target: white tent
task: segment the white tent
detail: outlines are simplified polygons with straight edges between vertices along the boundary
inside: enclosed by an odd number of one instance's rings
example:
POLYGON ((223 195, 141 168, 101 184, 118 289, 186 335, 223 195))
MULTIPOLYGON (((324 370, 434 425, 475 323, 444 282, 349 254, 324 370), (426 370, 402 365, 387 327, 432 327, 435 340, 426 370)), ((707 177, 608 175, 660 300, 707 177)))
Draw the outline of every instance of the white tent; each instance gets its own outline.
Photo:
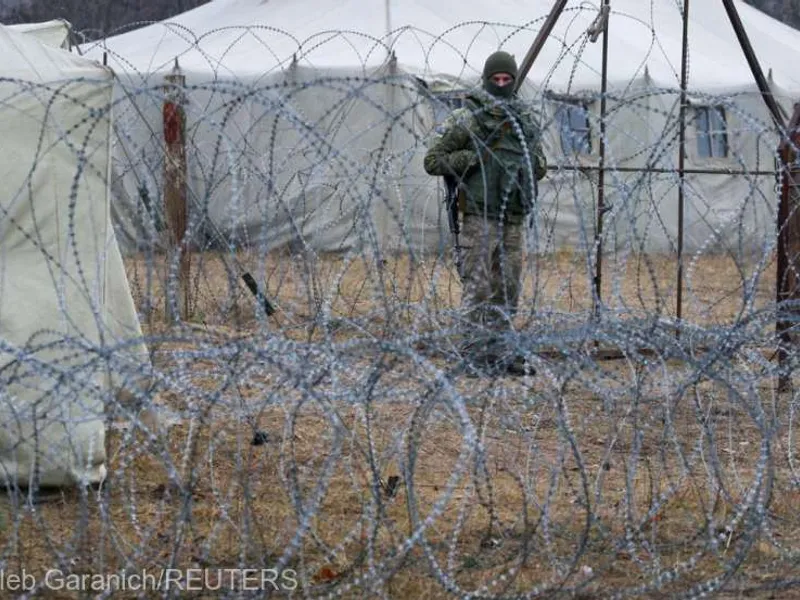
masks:
POLYGON ((50 21, 31 23, 23 23, 6 26, 11 30, 28 35, 33 37, 42 43, 53 47, 66 49, 70 49, 70 35, 71 27, 70 23, 62 19, 55 19, 50 21))
POLYGON ((97 482, 106 475, 104 404, 140 376, 146 375, 147 353, 110 218, 108 182, 110 163, 110 111, 112 95, 112 73, 96 63, 42 43, 34 37, 0 26, 0 51, 4 58, 0 71, 0 129, 4 138, 0 148, 0 383, 0 480, 7 484, 57 486, 97 482))
MULTIPOLYGON (((553 3, 549 0, 441 0, 391 0, 367 9, 357 0, 216 0, 169 20, 120 35, 86 49, 98 59, 103 52, 127 89, 128 110, 118 112, 117 189, 119 214, 116 222, 130 243, 142 238, 142 228, 131 227, 143 210, 137 196, 158 189, 161 147, 160 95, 154 91, 177 58, 187 76, 189 149, 194 212, 230 242, 249 236, 271 248, 298 239, 324 251, 372 241, 431 249, 448 243, 438 182, 423 173, 421 163, 436 104, 416 82, 454 88, 474 86, 486 55, 501 47, 522 59, 553 3)), ((610 21, 607 180, 606 247, 653 251, 674 250, 677 244, 677 177, 672 173, 632 173, 614 168, 676 168, 682 21, 679 2, 672 0, 612 0, 610 21)), ((693 174, 687 178, 685 249, 724 245, 726 236, 758 244, 774 235, 774 177, 751 173, 772 170, 776 141, 770 119, 721 2, 692 3, 689 28, 690 92, 687 162, 688 169, 749 173, 745 175, 693 174)), ((530 74, 522 93, 541 109, 549 164, 591 167, 598 163, 601 45, 588 43, 586 32, 597 17, 600 1, 571 0, 530 74), (578 152, 562 134, 575 134, 570 119, 577 119, 583 146, 578 152)), ((596 177, 589 171, 562 170, 552 172, 540 189, 536 250, 589 244, 595 224, 596 177)), ((800 47, 800 33, 737 1, 742 19, 775 93, 787 112, 800 92, 800 78, 794 72, 794 48, 800 47)))

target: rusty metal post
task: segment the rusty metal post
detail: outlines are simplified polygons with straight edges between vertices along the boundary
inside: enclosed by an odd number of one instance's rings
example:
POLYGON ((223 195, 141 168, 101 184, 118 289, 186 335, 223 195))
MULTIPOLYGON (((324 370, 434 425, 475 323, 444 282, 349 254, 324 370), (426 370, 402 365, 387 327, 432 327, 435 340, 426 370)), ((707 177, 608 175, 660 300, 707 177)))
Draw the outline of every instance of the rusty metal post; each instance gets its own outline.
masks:
POLYGON ((165 211, 169 234, 167 258, 168 273, 166 279, 166 316, 168 321, 185 320, 189 317, 190 295, 189 291, 190 277, 190 249, 185 239, 188 222, 187 199, 187 162, 185 142, 185 77, 180 69, 176 58, 174 68, 165 78, 165 97, 163 105, 163 132, 165 145, 164 162, 164 193, 165 211), (175 289, 177 293, 177 302, 171 302, 169 269, 177 256, 179 262, 178 279, 175 289), (174 314, 177 307, 178 314, 174 314))
POLYGON ((791 331, 793 324, 800 316, 800 310, 795 307, 785 307, 785 302, 800 302, 800 167, 798 163, 798 148, 800 148, 800 103, 795 103, 793 115, 788 126, 787 137, 779 144, 778 153, 781 165, 780 176, 781 191, 778 212, 777 269, 776 294, 777 309, 779 316, 776 322, 776 333, 778 337, 778 359, 780 375, 778 382, 778 391, 788 391, 792 390, 791 379, 784 370, 792 348, 796 344, 797 336, 792 336, 791 331))

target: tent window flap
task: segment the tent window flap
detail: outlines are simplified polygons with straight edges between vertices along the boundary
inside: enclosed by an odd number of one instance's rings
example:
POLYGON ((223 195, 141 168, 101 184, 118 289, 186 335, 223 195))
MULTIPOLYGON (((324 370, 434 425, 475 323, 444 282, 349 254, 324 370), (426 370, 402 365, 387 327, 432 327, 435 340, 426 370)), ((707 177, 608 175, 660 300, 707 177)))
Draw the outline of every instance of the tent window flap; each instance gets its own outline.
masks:
POLYGON ((584 101, 562 101, 556 112, 555 119, 558 127, 562 149, 565 154, 590 154, 592 146, 591 141, 591 131, 588 106, 584 101))
POLYGON ((695 125, 697 132, 697 150, 699 158, 724 158, 728 156, 728 146, 727 121, 724 107, 718 106, 701 106, 695 108, 695 125))

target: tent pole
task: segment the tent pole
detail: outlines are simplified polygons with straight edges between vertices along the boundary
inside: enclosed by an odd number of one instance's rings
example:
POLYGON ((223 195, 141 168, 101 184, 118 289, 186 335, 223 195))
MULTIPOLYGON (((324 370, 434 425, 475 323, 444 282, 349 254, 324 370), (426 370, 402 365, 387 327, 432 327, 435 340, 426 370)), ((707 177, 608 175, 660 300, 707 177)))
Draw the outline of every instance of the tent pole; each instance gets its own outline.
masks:
POLYGON ((391 38, 392 29, 391 16, 391 9, 390 4, 391 0, 385 0, 385 14, 386 32, 387 54, 390 58, 393 54, 393 41, 391 38))
POLYGON ((518 75, 514 85, 515 92, 521 88, 521 85, 545 43, 566 5, 568 0, 556 0, 556 1, 537 36, 522 61, 518 70, 518 75))
POLYGON ((760 92, 782 138, 786 136, 786 124, 779 106, 773 95, 747 35, 733 0, 722 0, 728 16, 760 92))
POLYGON ((602 269, 603 248, 602 244, 603 222, 603 217, 606 210, 605 203, 605 173, 606 139, 607 88, 608 80, 608 26, 610 10, 610 0, 605 0, 602 8, 603 28, 602 61, 600 112, 600 129, 598 174, 597 223, 595 236, 596 260, 596 265, 594 283, 594 307, 595 317, 599 314, 601 299, 602 269))
POLYGON ((679 145, 678 168, 679 183, 678 194, 678 239, 677 260, 678 264, 677 273, 676 316, 678 323, 675 336, 680 337, 680 322, 682 318, 683 298, 683 253, 684 231, 685 189, 686 128, 686 113, 688 66, 688 36, 690 0, 684 0, 683 17, 681 72, 681 89, 679 113, 679 145))

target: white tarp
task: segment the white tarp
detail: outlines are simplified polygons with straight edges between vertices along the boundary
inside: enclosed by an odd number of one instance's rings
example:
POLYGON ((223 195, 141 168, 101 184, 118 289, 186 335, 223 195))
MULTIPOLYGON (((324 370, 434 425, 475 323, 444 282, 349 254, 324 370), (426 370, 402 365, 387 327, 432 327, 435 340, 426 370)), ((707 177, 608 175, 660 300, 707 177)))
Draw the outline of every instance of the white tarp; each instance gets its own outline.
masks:
MULTIPOLYGON (((552 0, 499 0, 489 3, 478 0, 389 0, 388 32, 383 2, 367 9, 360 0, 215 0, 166 21, 108 39, 102 45, 120 61, 112 63, 117 73, 166 73, 177 56, 186 71, 206 75, 243 77, 273 73, 289 66, 294 55, 302 66, 324 68, 351 68, 364 65, 377 66, 384 62, 388 43, 395 50, 400 68, 429 76, 444 74, 470 78, 478 76, 485 57, 501 45, 521 60, 553 4, 552 0), (414 29, 413 35, 406 35, 405 28, 414 29)), ((682 28, 680 6, 673 0, 613 0, 608 81, 621 86, 642 76, 646 66, 655 85, 667 87, 679 83, 682 28)), ((707 91, 753 84, 752 77, 721 2, 696 2, 690 8, 690 87, 707 91)), ((594 44, 581 54, 582 36, 597 16, 600 1, 570 0, 528 78, 536 85, 565 89, 571 81, 572 87, 600 86, 601 48, 594 44), (581 57, 575 70, 574 57, 581 57)), ((800 76, 795 74, 794 49, 800 40, 800 33, 738 0, 736 5, 765 71, 773 68, 777 85, 800 92, 800 76)))
POLYGON ((31 36, 46 45, 58 48, 66 49, 70 49, 70 33, 71 27, 70 23, 62 19, 56 19, 51 21, 32 23, 26 23, 10 25, 6 26, 11 30, 31 36))
POLYGON ((4 58, 0 70, 0 130, 4 139, 0 147, 0 357, 0 481, 55 486, 97 482, 106 475, 104 408, 116 390, 128 383, 118 376, 142 374, 148 357, 111 221, 107 180, 110 163, 110 113, 113 79, 110 71, 74 54, 39 43, 35 38, 0 26, 0 52, 4 58))
MULTIPOLYGON (((201 212, 216 237, 241 239, 242 232, 271 248, 297 239, 324 251, 350 247, 354 233, 372 232, 385 242, 429 249, 447 244, 447 223, 442 213, 440 182, 424 174, 420 165, 433 124, 433 109, 424 92, 414 93, 414 80, 463 87, 475 84, 486 55, 502 46, 521 60, 552 6, 551 0, 445 1, 397 0, 366 10, 358 0, 216 0, 174 18, 88 46, 86 52, 98 59, 104 51, 125 88, 116 97, 129 99, 118 110, 115 188, 126 245, 142 239, 141 228, 127 226, 143 210, 138 199, 145 188, 151 201, 159 188, 161 135, 159 86, 177 58, 190 86, 188 102, 189 164, 195 213, 201 212), (371 97, 362 96, 357 78, 389 73, 389 47, 396 54, 396 72, 405 82, 369 85, 371 97), (310 170, 308 161, 331 159, 310 170), (384 109, 381 122, 374 100, 384 109), (370 227, 353 220, 358 214, 370 227)), ((674 169, 677 164, 677 127, 682 27, 680 6, 672 0, 613 0, 610 23, 607 143, 608 167, 674 169)), ((777 139, 770 132, 770 119, 721 2, 692 4, 689 29, 689 84, 693 99, 726 109, 730 153, 724 158, 700 156, 694 124, 687 129, 688 169, 738 171, 771 170, 777 139)), ((597 16, 600 2, 570 1, 529 76, 522 93, 541 111, 549 164, 591 167, 598 164, 601 45, 587 42, 586 32, 597 16), (591 152, 577 157, 564 150, 555 116, 564 99, 585 98, 592 132, 591 152)), ((690 250, 719 245, 732 225, 752 241, 772 235, 773 177, 693 174, 687 178, 685 247, 690 250)), ((614 209, 606 215, 606 235, 615 238, 605 247, 636 246, 637 250, 671 250, 677 246, 677 191, 675 174, 645 175, 617 171, 607 177, 606 199, 614 209)), ((588 172, 561 171, 552 173, 541 186, 537 250, 588 243, 593 235, 597 183, 588 172)), ((741 17, 776 94, 787 112, 800 91, 793 48, 800 47, 800 33, 737 1, 741 17)))

